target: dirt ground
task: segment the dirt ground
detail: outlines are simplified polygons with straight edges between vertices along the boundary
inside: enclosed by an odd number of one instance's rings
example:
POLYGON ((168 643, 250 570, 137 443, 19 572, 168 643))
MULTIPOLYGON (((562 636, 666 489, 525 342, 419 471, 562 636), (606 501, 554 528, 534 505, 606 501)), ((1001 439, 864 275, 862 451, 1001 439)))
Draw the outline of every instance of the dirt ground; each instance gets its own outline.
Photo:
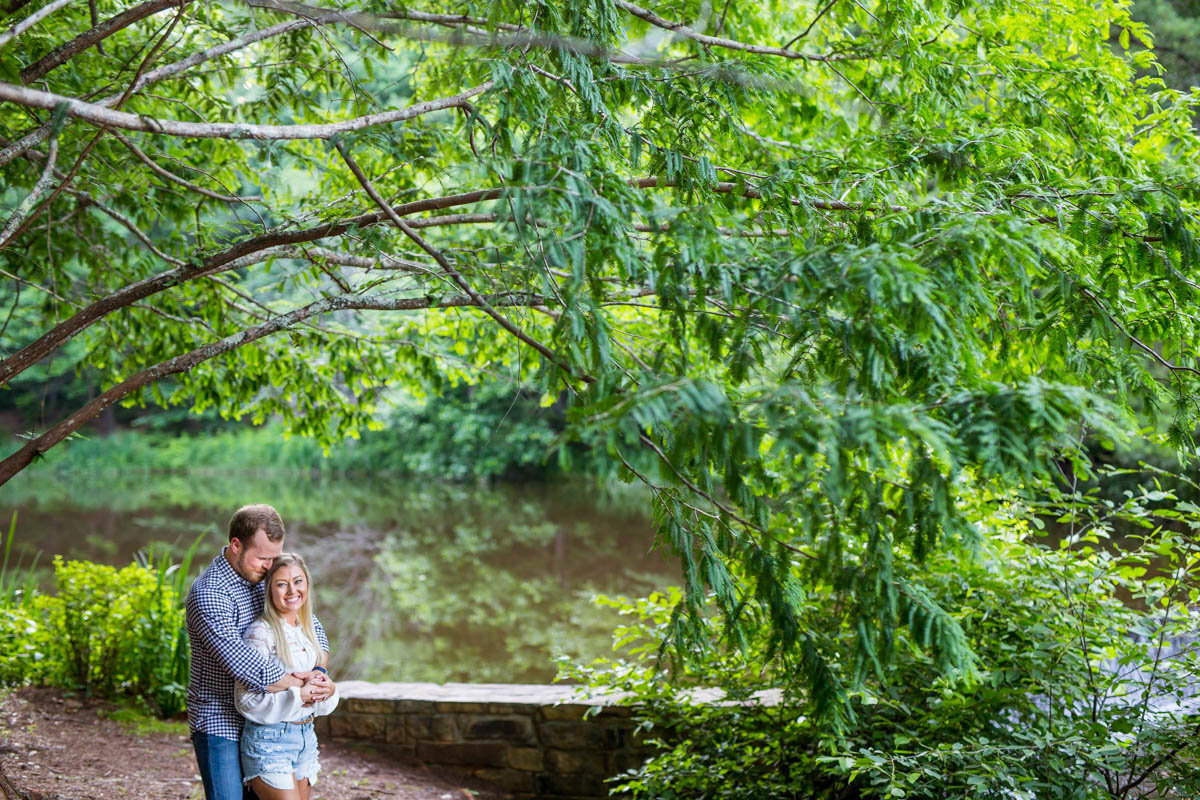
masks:
MULTIPOLYGON (((185 722, 155 722, 109 703, 87 700, 54 689, 24 688, 0 697, 0 764, 10 780, 35 800, 59 797, 74 800, 123 800, 127 798, 153 798, 157 800, 203 800, 204 796, 185 722)), ((321 773, 311 800, 373 800, 396 797, 405 800, 499 800, 503 795, 487 791, 485 786, 442 773, 436 775, 420 764, 400 763, 382 753, 337 742, 321 742, 321 773)))

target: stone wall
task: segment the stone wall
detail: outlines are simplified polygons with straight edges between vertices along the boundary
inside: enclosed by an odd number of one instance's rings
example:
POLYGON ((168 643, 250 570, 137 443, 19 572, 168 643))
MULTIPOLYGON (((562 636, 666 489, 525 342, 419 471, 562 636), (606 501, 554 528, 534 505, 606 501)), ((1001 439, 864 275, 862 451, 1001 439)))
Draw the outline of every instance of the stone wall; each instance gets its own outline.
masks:
POLYGON ((348 681, 338 683, 342 700, 332 716, 317 719, 318 736, 369 742, 404 758, 463 771, 519 797, 564 798, 605 797, 609 792, 603 779, 641 763, 647 752, 635 736, 631 709, 604 698, 578 699, 571 687, 538 685, 484 684, 371 683, 348 681), (584 718, 587 710, 594 705, 602 706, 598 714, 584 718))

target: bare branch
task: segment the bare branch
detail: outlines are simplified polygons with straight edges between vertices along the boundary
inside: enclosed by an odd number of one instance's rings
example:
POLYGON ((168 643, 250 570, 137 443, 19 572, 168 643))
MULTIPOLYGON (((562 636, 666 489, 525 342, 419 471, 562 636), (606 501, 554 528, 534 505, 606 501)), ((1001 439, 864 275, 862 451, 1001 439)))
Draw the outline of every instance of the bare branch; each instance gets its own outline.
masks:
POLYGON ((261 139, 271 140, 328 139, 337 134, 351 132, 374 126, 395 123, 436 111, 460 106, 464 101, 491 89, 494 82, 488 81, 456 95, 416 104, 409 107, 327 124, 265 125, 230 123, 196 123, 154 118, 112 110, 98 104, 0 82, 0 101, 7 101, 34 108, 52 108, 67 102, 69 114, 96 125, 189 138, 261 139))
POLYGON ((369 196, 383 211, 393 224, 436 261, 453 281, 457 285, 472 298, 477 300, 477 305, 503 328, 519 340, 531 347, 570 376, 581 379, 589 383, 594 382, 594 378, 585 374, 579 375, 553 351, 521 330, 512 322, 489 305, 484 298, 475 291, 446 257, 439 251, 431 246, 388 205, 356 163, 340 140, 334 139, 333 144, 369 196))
POLYGON ((180 6, 190 0, 148 0, 113 17, 55 49, 21 71, 20 76, 23 83, 28 84, 41 78, 76 55, 128 26, 168 8, 180 6))
POLYGON ((2 47, 48 16, 70 4, 74 0, 54 0, 25 19, 15 24, 7 31, 0 33, 0 47, 2 47))
POLYGON ((260 324, 144 369, 107 390, 44 433, 28 442, 18 450, 0 462, 0 485, 4 484, 38 457, 122 398, 168 376, 185 372, 206 361, 232 351, 318 315, 338 311, 356 309, 402 311, 436 308, 479 307, 481 302, 491 307, 542 305, 546 301, 538 295, 505 293, 489 297, 454 296, 442 298, 391 298, 374 295, 329 297, 273 318, 260 324))
POLYGON ((156 163, 145 153, 126 137, 116 132, 112 132, 113 136, 130 150, 133 154, 156 174, 163 178, 204 196, 223 201, 240 203, 261 201, 262 197, 245 197, 225 195, 215 192, 188 181, 163 168, 156 163))
POLYGON ((862 60, 871 56, 855 54, 820 54, 799 52, 779 47, 749 44, 725 38, 707 35, 694 30, 680 23, 664 19, 645 9, 623 0, 615 0, 615 5, 633 15, 655 26, 705 45, 719 47, 754 54, 776 56, 789 59, 824 63, 837 61, 862 60))

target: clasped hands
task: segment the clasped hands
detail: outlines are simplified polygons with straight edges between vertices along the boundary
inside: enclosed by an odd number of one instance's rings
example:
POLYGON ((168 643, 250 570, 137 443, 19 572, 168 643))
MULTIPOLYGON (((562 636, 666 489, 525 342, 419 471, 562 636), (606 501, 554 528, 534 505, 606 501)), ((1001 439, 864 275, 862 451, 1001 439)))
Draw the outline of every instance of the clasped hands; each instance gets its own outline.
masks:
POLYGON ((334 692, 335 685, 325 672, 318 670, 303 672, 294 672, 289 675, 285 675, 282 681, 288 689, 297 685, 300 689, 300 697, 305 707, 309 707, 315 703, 325 700, 332 696, 334 692))

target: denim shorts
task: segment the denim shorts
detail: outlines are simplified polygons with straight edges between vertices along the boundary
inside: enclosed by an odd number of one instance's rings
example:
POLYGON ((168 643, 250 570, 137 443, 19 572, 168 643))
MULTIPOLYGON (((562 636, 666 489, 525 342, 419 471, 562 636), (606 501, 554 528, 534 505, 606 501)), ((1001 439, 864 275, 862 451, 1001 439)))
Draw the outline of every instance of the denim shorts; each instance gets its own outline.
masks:
POLYGON ((295 779, 307 779, 310 784, 314 783, 319 770, 317 740, 312 722, 300 725, 287 722, 263 725, 246 720, 240 742, 240 750, 243 778, 246 783, 255 778, 260 778, 269 786, 279 789, 295 789, 295 779))

